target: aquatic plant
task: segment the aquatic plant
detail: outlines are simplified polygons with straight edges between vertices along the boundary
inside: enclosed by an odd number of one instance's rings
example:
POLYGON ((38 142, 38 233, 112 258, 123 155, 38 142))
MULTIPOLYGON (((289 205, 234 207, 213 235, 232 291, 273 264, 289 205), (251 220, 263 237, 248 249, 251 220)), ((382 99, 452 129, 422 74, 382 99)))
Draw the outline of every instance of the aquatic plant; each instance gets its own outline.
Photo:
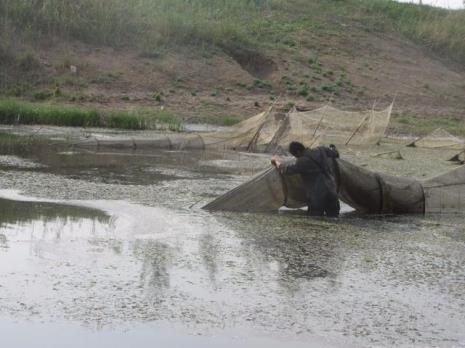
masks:
POLYGON ((32 150, 36 150, 42 146, 50 143, 50 140, 38 134, 23 136, 7 133, 0 133, 0 152, 2 155, 15 154, 23 154, 30 153, 32 150))

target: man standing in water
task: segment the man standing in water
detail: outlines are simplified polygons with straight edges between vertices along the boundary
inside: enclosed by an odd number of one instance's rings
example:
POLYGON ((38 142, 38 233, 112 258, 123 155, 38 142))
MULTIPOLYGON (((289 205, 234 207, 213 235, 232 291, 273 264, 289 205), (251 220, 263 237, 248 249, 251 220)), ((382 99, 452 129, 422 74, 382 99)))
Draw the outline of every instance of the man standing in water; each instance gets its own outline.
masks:
POLYGON ((308 207, 308 214, 312 216, 322 216, 335 217, 339 216, 340 206, 337 191, 337 186, 333 171, 328 164, 328 158, 337 158, 339 155, 334 145, 330 145, 330 147, 318 147, 314 149, 306 148, 301 142, 291 142, 289 146, 289 151, 296 159, 295 164, 287 165, 281 162, 279 158, 273 157, 272 162, 283 175, 293 175, 300 174, 304 185, 308 207))

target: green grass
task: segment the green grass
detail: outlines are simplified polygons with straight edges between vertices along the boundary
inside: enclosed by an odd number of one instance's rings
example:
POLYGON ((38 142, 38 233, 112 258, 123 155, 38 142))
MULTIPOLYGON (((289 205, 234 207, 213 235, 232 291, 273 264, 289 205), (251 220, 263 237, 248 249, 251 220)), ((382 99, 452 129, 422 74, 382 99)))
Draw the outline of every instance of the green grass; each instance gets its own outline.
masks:
POLYGON ((22 70, 27 71, 32 70, 39 67, 40 63, 38 58, 34 51, 30 50, 27 51, 22 53, 17 57, 17 64, 22 70))
POLYGON ((215 114, 215 115, 199 117, 193 120, 194 122, 203 123, 220 126, 231 126, 236 124, 240 122, 241 120, 240 116, 234 115, 221 115, 215 114))
POLYGON ((3 0, 0 4, 0 18, 18 28, 28 28, 30 32, 40 36, 61 36, 70 37, 89 42, 114 45, 125 44, 136 39, 148 51, 158 51, 160 45, 187 44, 212 44, 220 46, 231 43, 240 44, 248 41, 246 30, 241 30, 241 26, 259 15, 268 5, 268 1, 234 0, 236 1, 210 0, 193 1, 185 0, 114 0, 110 1, 88 0, 73 1, 53 0, 36 1, 30 0, 3 0))
POLYGON ((227 115, 223 117, 221 117, 219 118, 218 123, 219 125, 226 126, 231 126, 236 124, 240 122, 240 120, 237 116, 231 115, 227 115))
POLYGON ((429 117, 425 118, 408 115, 400 115, 392 118, 390 126, 392 132, 396 133, 407 134, 426 135, 438 128, 442 128, 452 134, 458 136, 465 137, 465 122, 451 117, 429 117))
POLYGON ((371 22, 373 30, 387 30, 391 27, 408 37, 420 43, 436 52, 449 57, 465 66, 465 10, 458 10, 454 11, 426 6, 418 6, 410 4, 403 4, 392 1, 380 0, 359 0, 363 5, 363 9, 362 16, 371 22))
POLYGON ((132 112, 112 111, 100 111, 93 109, 64 106, 36 103, 32 103, 20 100, 8 99, 0 99, 0 123, 7 124, 26 124, 66 126, 77 127, 101 127, 131 129, 169 129, 175 131, 181 130, 181 124, 179 120, 168 112, 156 109, 140 109, 132 112))
MULTIPOLYGON (((465 62, 465 11, 452 11, 424 6, 418 6, 387 0, 236 0, 114 0, 110 1, 90 0, 69 1, 59 0, 1 0, 0 5, 0 23, 3 28, 14 28, 32 37, 47 37, 60 36, 94 43, 120 46, 136 44, 146 52, 155 52, 155 58, 168 46, 179 46, 216 47, 231 52, 238 48, 248 47, 257 50, 269 48, 298 50, 301 44, 310 43, 308 34, 327 39, 344 37, 350 35, 350 27, 355 20, 358 26, 366 30, 386 32, 394 30, 460 63, 465 62)), ((318 70, 316 56, 308 60, 318 70)))

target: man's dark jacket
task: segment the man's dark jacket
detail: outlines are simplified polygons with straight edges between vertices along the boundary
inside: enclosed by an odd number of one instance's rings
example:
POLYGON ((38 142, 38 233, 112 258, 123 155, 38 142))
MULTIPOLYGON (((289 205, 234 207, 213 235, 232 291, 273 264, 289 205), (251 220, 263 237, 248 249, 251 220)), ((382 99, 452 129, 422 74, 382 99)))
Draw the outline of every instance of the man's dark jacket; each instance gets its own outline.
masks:
POLYGON ((304 185, 308 203, 315 208, 328 201, 332 201, 337 200, 337 186, 335 176, 328 162, 335 158, 339 157, 338 151, 324 146, 311 149, 306 149, 301 157, 297 158, 295 164, 283 166, 282 171, 283 175, 289 175, 300 174, 304 185))

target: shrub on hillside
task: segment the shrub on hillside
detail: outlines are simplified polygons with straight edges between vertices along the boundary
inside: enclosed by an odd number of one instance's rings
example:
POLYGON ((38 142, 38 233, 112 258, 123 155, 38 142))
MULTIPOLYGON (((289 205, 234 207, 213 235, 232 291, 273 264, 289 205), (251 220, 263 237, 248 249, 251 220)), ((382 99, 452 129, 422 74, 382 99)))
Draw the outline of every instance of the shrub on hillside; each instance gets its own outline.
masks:
POLYGON ((40 63, 39 59, 35 53, 35 52, 29 50, 20 54, 17 58, 17 64, 19 68, 25 71, 28 71, 33 70, 39 67, 40 63))

